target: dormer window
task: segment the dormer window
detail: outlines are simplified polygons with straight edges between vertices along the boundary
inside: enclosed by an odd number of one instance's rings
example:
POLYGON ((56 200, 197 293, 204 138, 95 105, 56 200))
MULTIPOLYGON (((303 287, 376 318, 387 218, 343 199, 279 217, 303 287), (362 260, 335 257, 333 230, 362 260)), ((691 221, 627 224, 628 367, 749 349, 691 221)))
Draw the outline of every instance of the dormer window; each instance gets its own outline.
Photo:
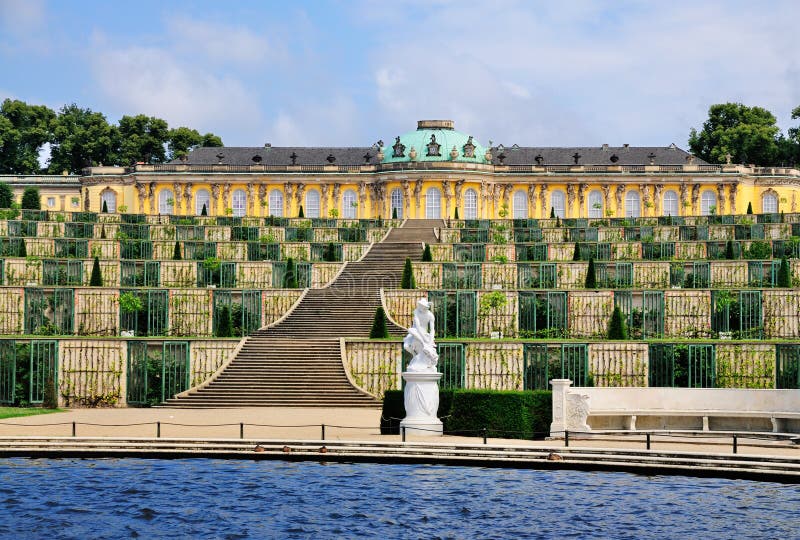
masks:
POLYGON ((400 158, 405 157, 405 146, 400 142, 400 138, 398 135, 393 146, 393 152, 392 157, 396 158, 400 158))
POLYGON ((542 165, 543 161, 543 157, 541 154, 537 154, 534 159, 537 165, 542 165))
POLYGON ((262 162, 262 158, 260 155, 256 154, 251 158, 254 163, 258 164, 262 162))
POLYGON ((441 156, 440 151, 440 144, 436 142, 435 134, 434 136, 432 133, 430 141, 427 145, 427 156, 432 157, 436 157, 441 156))
POLYGON ((333 154, 329 154, 326 158, 329 164, 333 164, 336 160, 335 156, 333 154))
POLYGON ((619 156, 618 158, 617 154, 612 154, 609 159, 613 163, 617 163, 619 160, 619 156))
POLYGON ((475 146, 473 142, 473 137, 469 135, 467 142, 462 148, 463 152, 463 156, 466 158, 474 158, 475 156, 474 151, 475 153, 475 146))

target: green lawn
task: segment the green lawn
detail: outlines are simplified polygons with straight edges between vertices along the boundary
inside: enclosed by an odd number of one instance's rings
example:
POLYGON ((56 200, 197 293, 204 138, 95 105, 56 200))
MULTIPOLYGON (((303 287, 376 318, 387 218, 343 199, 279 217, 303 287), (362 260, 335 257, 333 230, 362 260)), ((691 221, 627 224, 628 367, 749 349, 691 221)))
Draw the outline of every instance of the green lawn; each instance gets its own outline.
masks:
POLYGON ((30 408, 15 407, 0 407, 0 419, 12 418, 17 417, 36 415, 53 413, 54 412, 62 412, 61 409, 30 408))

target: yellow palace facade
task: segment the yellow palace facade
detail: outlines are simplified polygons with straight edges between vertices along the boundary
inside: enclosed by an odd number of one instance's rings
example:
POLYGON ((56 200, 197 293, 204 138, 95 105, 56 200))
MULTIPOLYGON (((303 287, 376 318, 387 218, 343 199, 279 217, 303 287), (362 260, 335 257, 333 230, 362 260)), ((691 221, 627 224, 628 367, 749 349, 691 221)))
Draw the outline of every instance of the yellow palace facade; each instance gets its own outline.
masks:
POLYGON ((454 218, 469 219, 512 218, 548 218, 551 214, 564 218, 648 217, 744 213, 749 203, 755 213, 799 212, 800 170, 731 164, 708 164, 674 145, 663 147, 562 147, 482 146, 473 136, 457 131, 451 120, 418 121, 417 129, 369 147, 233 147, 196 149, 183 159, 169 164, 90 168, 80 177, 71 177, 74 188, 61 184, 59 197, 51 196, 47 185, 41 185, 43 209, 101 211, 104 201, 109 212, 194 216, 206 213, 211 216, 297 217, 302 205, 304 217, 373 218, 454 218))

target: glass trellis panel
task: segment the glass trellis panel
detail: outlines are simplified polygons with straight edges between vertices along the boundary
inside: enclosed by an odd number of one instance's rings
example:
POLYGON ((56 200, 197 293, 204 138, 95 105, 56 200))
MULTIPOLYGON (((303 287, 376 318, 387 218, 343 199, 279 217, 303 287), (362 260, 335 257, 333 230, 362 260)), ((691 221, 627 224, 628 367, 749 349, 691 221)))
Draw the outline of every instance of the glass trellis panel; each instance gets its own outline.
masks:
POLYGON ((201 241, 205 240, 205 227, 201 226, 185 225, 176 225, 176 240, 181 241, 201 241))
POLYGON ((739 319, 739 325, 740 337, 751 339, 759 339, 763 338, 762 292, 759 290, 744 290, 739 292, 738 297, 739 319))
POLYGON ((756 214, 756 219, 757 223, 781 223, 781 214, 777 213, 763 213, 761 214, 756 214))
POLYGON ((313 237, 313 230, 309 227, 285 227, 285 242, 301 242, 310 241, 313 237))
POLYGON ((242 318, 241 323, 243 334, 248 335, 262 327, 262 292, 259 290, 243 290, 241 303, 242 307, 242 318))
POLYGON ((226 226, 230 227, 237 226, 242 226, 242 217, 238 216, 219 216, 215 219, 218 226, 226 226))
POLYGON ((366 242, 366 238, 367 232, 365 227, 342 227, 338 229, 338 238, 340 242, 366 242))
POLYGON ((166 335, 168 328, 168 290, 130 290, 120 289, 120 295, 130 292, 138 296, 142 301, 142 310, 135 312, 126 312, 120 309, 120 322, 122 330, 133 330, 136 336, 157 336, 166 335))
MULTIPOLYGON (((121 223, 128 224, 144 224, 147 220, 147 216, 144 214, 120 214, 121 223)), ((73 213, 73 221, 79 221, 75 217, 75 213, 73 213)), ((96 221, 96 213, 92 221, 96 221)), ((80 220, 81 221, 85 220, 80 220)))
POLYGON ((685 224, 685 220, 683 216, 671 215, 666 215, 664 216, 659 216, 657 221, 659 226, 680 226, 685 224))
POLYGON ((476 293, 472 291, 429 291, 429 299, 433 306, 433 311, 436 318, 436 334, 445 337, 475 337, 477 328, 477 310, 476 293))
POLYGON ((215 290, 213 297, 213 334, 217 335, 221 319, 221 307, 226 306, 229 310, 232 326, 236 335, 248 335, 261 327, 261 290, 241 290, 241 299, 237 302, 234 298, 234 292, 229 290, 215 290))
POLYGON ((780 261, 748 261, 748 287, 763 287, 774 288, 777 283, 777 275, 780 265, 780 261))
POLYGON ((539 292, 533 292, 519 291, 519 327, 524 337, 565 337, 567 330, 566 292, 559 291, 539 292))
POLYGON ((44 221, 48 221, 48 210, 21 209, 21 216, 23 220, 44 221))
POLYGON ((443 263, 442 268, 442 286, 447 289, 476 289, 481 288, 481 263, 475 263, 458 264, 448 263, 443 263))
POLYGON ((642 296, 643 306, 643 326, 642 331, 643 335, 643 339, 663 337, 664 329, 664 302, 663 291, 644 291, 642 296))
POLYGON ((687 277, 686 282, 686 286, 690 288, 706 288, 710 287, 710 264, 707 262, 691 262, 691 277, 687 277))
POLYGON ((144 341, 128 341, 127 387, 126 400, 129 405, 147 405, 148 380, 147 365, 148 361, 147 348, 147 343, 144 341))
POLYGON ((82 285, 83 281, 83 261, 75 260, 60 260, 44 259, 42 262, 42 282, 44 286, 57 285, 82 285))
POLYGON ((569 233, 569 240, 572 242, 596 242, 598 239, 598 229, 594 227, 590 228, 572 228, 568 229, 569 233))
POLYGON ((550 377, 547 345, 543 344, 524 343, 523 348, 523 357, 524 363, 523 370, 523 390, 549 390, 549 385, 550 377))
POLYGON ((715 345, 707 344, 701 345, 688 345, 688 386, 694 388, 714 388, 716 376, 715 355, 715 345))
POLYGON ((13 405, 15 400, 16 372, 16 343, 12 340, 2 340, 0 343, 0 404, 13 405))
POLYGON ((773 257, 779 259, 783 257, 792 258, 800 258, 800 242, 789 240, 774 240, 772 244, 773 246, 773 257))
POLYGON ((464 344, 458 343, 440 343, 436 345, 439 356, 438 369, 443 374, 439 384, 441 389, 457 389, 465 387, 466 372, 465 351, 464 344))
POLYGON ((726 332, 731 331, 731 307, 733 303, 733 298, 730 291, 711 290, 711 307, 712 311, 711 318, 711 323, 712 331, 717 332, 726 332))
POLYGON ((236 270, 237 266, 236 262, 226 261, 218 262, 218 266, 208 264, 205 261, 201 262, 197 262, 197 287, 205 287, 212 285, 223 288, 232 288, 236 286, 236 270))
POLYGON ((544 243, 539 243, 537 244, 515 244, 516 261, 548 261, 548 245, 544 243))
POLYGON ((595 266, 596 279, 598 287, 615 289, 618 288, 629 288, 633 286, 633 267, 632 263, 610 263, 602 264, 602 263, 595 266))
POLYGON ((453 244, 454 254, 454 260, 462 262, 481 262, 485 260, 485 244, 453 244))
POLYGON ((174 397, 175 395, 188 389, 190 385, 189 342, 178 342, 168 341, 163 343, 162 350, 162 401, 174 397))
MULTIPOLYGON (((71 222, 82 222, 93 223, 97 222, 97 214, 92 212, 71 212, 71 222)), ((122 215, 123 219, 123 223, 125 220, 125 215, 122 215)))
POLYGON ((336 227, 336 219, 330 218, 319 217, 317 218, 311 218, 311 224, 312 228, 332 228, 336 227))
POLYGON ((734 226, 734 238, 737 240, 765 239, 764 224, 754 224, 750 225, 738 224, 734 226))
POLYGON ((489 239, 489 232, 488 228, 466 228, 460 230, 460 243, 487 243, 489 239))
POLYGON ((121 261, 121 265, 120 282, 122 287, 158 287, 160 280, 160 261, 121 261))
POLYGON ((247 244, 248 252, 248 261, 275 261, 280 260, 280 243, 264 243, 250 242, 247 244))
POLYGON ((588 364, 588 353, 586 344, 569 344, 565 343, 561 345, 562 374, 560 378, 565 378, 573 381, 573 386, 580 387, 587 386, 589 373, 588 364))
POLYGON ((708 241, 708 226, 694 225, 681 225, 679 228, 679 239, 682 241, 708 241))
POLYGON ((616 290, 618 291, 614 291, 614 306, 619 307, 626 320, 627 327, 630 330, 632 326, 633 308, 633 296, 632 291, 628 290, 622 291, 616 290))
POLYGON ((776 346, 776 389, 800 389, 800 345, 794 344, 780 344, 776 346))
MULTIPOLYGON (((707 248, 707 259, 726 259, 727 242, 723 241, 719 242, 715 241, 706 242, 707 248)), ((740 241, 732 241, 733 253, 735 259, 741 258, 742 252, 740 241)))
POLYGON ((64 224, 65 229, 64 234, 64 238, 92 238, 94 231, 94 224, 90 223, 77 223, 69 222, 64 224))
POLYGON ((48 301, 44 294, 44 290, 36 288, 25 288, 25 295, 24 330, 25 334, 34 334, 40 328, 45 327, 46 323, 49 323, 49 319, 45 315, 45 311, 48 306, 48 301))
POLYGON ((231 241, 248 241, 250 242, 259 240, 259 227, 243 227, 239 226, 237 227, 231 227, 231 241))
POLYGON ((675 242, 647 242, 642 244, 642 258, 645 260, 661 260, 674 258, 675 252, 675 242))
POLYGON ((217 242, 191 241, 187 241, 183 243, 183 258, 187 260, 199 260, 201 261, 210 258, 216 257, 217 251, 217 242))
POLYGON ((228 290, 220 290, 218 289, 213 291, 213 304, 212 327, 213 336, 217 336, 221 321, 222 307, 228 307, 228 315, 231 319, 232 323, 232 310, 233 306, 232 291, 228 290))
POLYGON ((674 344, 650 344, 648 348, 648 387, 675 387, 675 379, 674 344))
POLYGON ((137 240, 150 240, 150 224, 126 223, 121 223, 118 230, 120 234, 124 239, 137 240))
MULTIPOLYGON (((307 288, 311 287, 312 279, 312 263, 297 262, 296 264, 298 283, 298 288, 307 288)), ((273 288, 284 288, 284 281, 287 269, 287 261, 275 261, 272 265, 272 284, 273 288)))
POLYGON ((598 261, 605 261, 611 259, 611 247, 610 243, 577 243, 580 260, 588 261, 591 257, 598 261))
POLYGON ((0 238, 0 256, 9 257, 19 257, 20 253, 25 242, 24 238, 0 238))
POLYGON ((88 241, 84 239, 56 238, 54 241, 54 253, 56 257, 69 258, 88 258, 88 241))
POLYGON ((5 267, 4 269, 5 264, 5 260, 1 258, 0 259, 0 285, 2 285, 5 281, 5 271, 4 273, 5 267))
POLYGON ((58 394, 58 342, 51 340, 35 340, 30 342, 29 347, 30 353, 29 380, 30 390, 29 399, 30 403, 43 403, 47 387, 48 380, 52 379, 52 383, 55 387, 56 395, 58 394))
POLYGON ((36 237, 38 233, 38 225, 36 221, 21 221, 11 220, 7 222, 8 237, 36 237))
POLYGON ((343 257, 343 248, 341 243, 324 242, 326 243, 312 243, 310 247, 310 252, 311 260, 316 261, 341 261, 343 257))
POLYGON ((520 243, 541 242, 543 238, 543 231, 539 228, 520 228, 514 230, 514 242, 520 243))
POLYGON ((465 229, 489 229, 490 225, 490 220, 486 219, 465 219, 465 229))
POLYGON ((122 240, 120 243, 120 259, 153 259, 153 249, 152 242, 148 240, 122 240))
POLYGON ((517 277, 518 287, 524 289, 552 289, 557 288, 557 278, 556 263, 550 263, 528 264, 522 263, 517 265, 517 277))

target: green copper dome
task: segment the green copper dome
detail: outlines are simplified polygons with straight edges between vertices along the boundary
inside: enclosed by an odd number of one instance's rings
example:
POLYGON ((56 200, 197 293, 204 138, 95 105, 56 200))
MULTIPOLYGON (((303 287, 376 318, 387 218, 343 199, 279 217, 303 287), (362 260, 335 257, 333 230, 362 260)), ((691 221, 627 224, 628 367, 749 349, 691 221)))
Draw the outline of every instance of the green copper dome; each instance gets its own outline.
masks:
POLYGON ((382 163, 448 161, 484 164, 488 163, 485 158, 486 149, 470 136, 454 129, 453 121, 447 120, 420 120, 416 131, 409 132, 397 137, 383 148, 384 158, 382 163), (455 158, 452 156, 455 147, 455 158), (413 151, 416 155, 412 156, 413 151))

